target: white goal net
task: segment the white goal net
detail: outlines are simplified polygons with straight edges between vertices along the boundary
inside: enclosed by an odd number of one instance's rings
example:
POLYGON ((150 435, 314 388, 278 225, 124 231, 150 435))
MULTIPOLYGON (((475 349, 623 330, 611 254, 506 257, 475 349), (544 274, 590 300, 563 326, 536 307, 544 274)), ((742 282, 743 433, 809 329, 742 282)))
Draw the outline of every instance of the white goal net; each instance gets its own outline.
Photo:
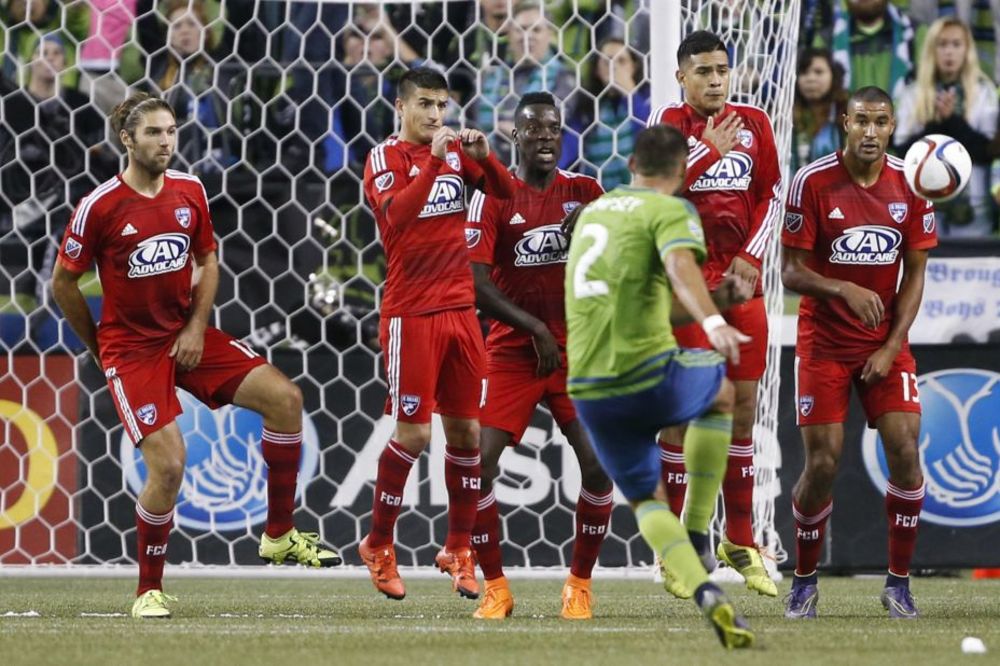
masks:
MULTIPOLYGON (((395 82, 406 67, 421 63, 444 70, 452 90, 451 124, 484 128, 502 159, 509 160, 512 112, 521 93, 551 90, 562 102, 567 129, 562 166, 596 175, 608 189, 626 180, 631 137, 647 121, 652 77, 673 75, 670 64, 650 58, 651 37, 703 27, 718 31, 732 48, 736 65, 733 97, 766 108, 774 122, 780 155, 788 153, 799 3, 794 0, 709 0, 680 3, 681 17, 652 26, 651 0, 469 1, 402 3, 152 0, 69 2, 31 0, 0 5, 0 457, 0 564, 131 564, 135 548, 134 501, 146 475, 141 458, 125 438, 102 375, 61 319, 46 288, 56 247, 73 208, 82 196, 121 167, 120 152, 108 139, 104 116, 132 88, 160 93, 176 108, 181 129, 175 168, 200 175, 209 195, 222 269, 215 324, 253 346, 298 383, 305 396, 306 425, 296 522, 342 550, 349 565, 359 563, 354 548, 369 526, 376 461, 393 427, 382 411, 386 391, 377 343, 378 298, 386 263, 360 186, 366 151, 394 131, 395 82)), ((171 564, 255 564, 266 499, 259 416, 237 409, 210 410, 182 394, 188 464, 169 551, 171 564)), ((504 453, 495 492, 502 511, 505 565, 529 567, 567 566, 580 478, 574 456, 546 411, 538 409, 520 446, 504 453)), ((442 433, 437 425, 433 444, 412 471, 397 532, 397 550, 401 565, 430 564, 447 530, 442 433)), ((772 517, 780 458, 776 434, 778 342, 781 302, 775 242, 764 278, 773 332, 757 427, 757 539, 781 560, 772 517)), ((626 506, 617 506, 599 564, 634 567, 653 561, 626 506)), ((100 283, 90 275, 81 284, 95 315, 101 307, 100 283)))

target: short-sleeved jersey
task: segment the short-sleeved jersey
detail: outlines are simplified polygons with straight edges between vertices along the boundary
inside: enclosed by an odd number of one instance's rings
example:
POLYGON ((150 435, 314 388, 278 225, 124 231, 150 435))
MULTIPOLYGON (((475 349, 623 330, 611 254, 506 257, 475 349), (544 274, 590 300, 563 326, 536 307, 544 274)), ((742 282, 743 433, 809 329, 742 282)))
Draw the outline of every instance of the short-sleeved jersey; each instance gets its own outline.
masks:
POLYGON ((649 190, 621 186, 586 206, 578 219, 570 249, 565 281, 568 336, 568 391, 573 397, 590 399, 629 394, 648 388, 658 381, 657 371, 668 362, 677 345, 669 321, 672 293, 663 262, 669 252, 689 248, 700 261, 705 257, 704 236, 695 209, 689 202, 649 190))
POLYGON ((783 246, 812 251, 808 267, 824 277, 852 282, 878 293, 885 308, 885 316, 877 329, 867 329, 841 298, 821 299, 803 295, 799 313, 797 355, 804 358, 855 361, 865 359, 883 344, 890 332, 903 254, 908 250, 930 249, 937 244, 933 204, 914 194, 905 181, 901 159, 887 155, 879 179, 867 189, 854 182, 844 165, 842 154, 838 152, 825 156, 798 171, 789 192, 782 237, 783 246))
POLYGON ((370 150, 364 172, 364 193, 376 219, 387 261, 387 274, 382 294, 380 310, 383 317, 415 315, 474 306, 474 288, 464 234, 466 215, 466 183, 474 185, 482 180, 483 172, 476 162, 464 155, 457 141, 449 147, 445 161, 431 155, 430 144, 416 144, 392 137, 370 150), (426 200, 413 219, 391 220, 384 209, 391 199, 398 195, 425 170, 433 170, 437 175, 430 185, 426 200))
MULTIPOLYGON (((689 150, 684 188, 678 194, 693 203, 699 214, 706 237, 708 256, 703 266, 703 273, 710 288, 717 287, 733 258, 738 255, 759 267, 781 216, 780 169, 771 122, 763 110, 750 105, 727 103, 717 120, 735 112, 742 118, 744 126, 739 135, 739 143, 723 157, 711 143, 700 140, 708 121, 688 103, 663 106, 652 113, 648 122, 650 126, 663 123, 677 127, 688 140, 689 150)), ((758 296, 762 293, 762 281, 758 281, 758 296)))
MULTIPOLYGON (((466 234, 471 261, 492 266, 491 280, 514 304, 545 323, 561 346, 565 347, 564 275, 569 242, 560 229, 561 220, 578 206, 587 204, 604 193, 596 179, 559 170, 547 189, 541 192, 515 177, 515 197, 505 200, 475 192, 470 203, 466 234)), ((487 341, 487 350, 493 358, 509 357, 518 359, 535 357, 531 334, 494 319, 487 341)))
POLYGON ((75 273, 83 273, 96 263, 104 296, 98 334, 101 361, 105 368, 140 358, 150 351, 170 342, 188 320, 191 301, 192 266, 191 257, 204 255, 217 249, 205 189, 197 176, 167 169, 160 193, 151 198, 136 192, 119 176, 106 181, 80 201, 66 230, 59 254, 61 264, 75 273))

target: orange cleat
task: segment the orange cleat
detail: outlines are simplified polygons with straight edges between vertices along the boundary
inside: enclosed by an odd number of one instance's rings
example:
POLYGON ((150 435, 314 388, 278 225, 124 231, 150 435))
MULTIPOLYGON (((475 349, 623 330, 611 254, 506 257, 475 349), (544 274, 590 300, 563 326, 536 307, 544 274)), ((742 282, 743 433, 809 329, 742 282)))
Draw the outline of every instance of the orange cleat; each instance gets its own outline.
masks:
POLYGON ((442 548, 436 556, 435 561, 441 571, 452 576, 453 582, 453 589, 465 598, 474 599, 479 598, 479 589, 475 575, 475 562, 471 548, 465 547, 453 551, 442 548))
POLYGON ((514 601, 510 591, 507 579, 502 576, 496 579, 485 581, 485 592, 478 609, 474 612, 473 617, 479 619, 502 620, 511 615, 514 607, 514 601))
POLYGON ((405 589, 397 570, 395 550, 392 544, 378 547, 369 547, 367 535, 358 545, 358 553, 369 570, 372 582, 378 591, 384 594, 390 599, 401 600, 405 597, 405 589))
POLYGON ((562 606, 561 617, 568 620, 590 620, 593 616, 592 610, 593 602, 590 579, 582 579, 571 574, 564 586, 562 594, 562 606))

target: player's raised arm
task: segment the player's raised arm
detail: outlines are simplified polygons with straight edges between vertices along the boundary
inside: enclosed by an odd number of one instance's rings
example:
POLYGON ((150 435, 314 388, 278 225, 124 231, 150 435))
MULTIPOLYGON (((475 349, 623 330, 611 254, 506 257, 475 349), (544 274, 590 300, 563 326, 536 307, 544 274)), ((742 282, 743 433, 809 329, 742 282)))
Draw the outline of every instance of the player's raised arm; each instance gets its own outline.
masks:
POLYGON ((478 129, 462 129, 458 135, 462 152, 466 156, 473 159, 463 161, 466 179, 472 186, 492 196, 502 199, 509 199, 514 195, 515 185, 511 174, 490 150, 486 135, 478 129))

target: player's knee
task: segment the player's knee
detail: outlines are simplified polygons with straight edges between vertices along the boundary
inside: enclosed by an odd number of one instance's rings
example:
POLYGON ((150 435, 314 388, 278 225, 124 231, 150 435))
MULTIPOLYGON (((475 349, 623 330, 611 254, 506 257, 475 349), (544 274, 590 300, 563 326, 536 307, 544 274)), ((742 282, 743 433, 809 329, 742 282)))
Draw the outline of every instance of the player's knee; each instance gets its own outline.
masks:
POLYGON ((286 379, 282 384, 274 389, 273 404, 275 409, 283 420, 292 420, 298 418, 301 414, 303 407, 303 395, 301 389, 295 384, 286 379))
POLYGON ((179 492, 183 481, 185 467, 183 458, 165 458, 167 459, 159 460, 157 464, 149 469, 149 482, 156 485, 159 491, 175 495, 179 492))
POLYGON ((806 477, 811 484, 818 484, 824 486, 831 485, 836 475, 839 463, 838 459, 833 454, 811 454, 808 458, 805 467, 805 473, 806 477))
POLYGON ((456 420, 445 425, 445 432, 446 440, 449 445, 465 449, 472 449, 479 448, 479 442, 481 434, 480 427, 478 421, 469 419, 456 420))
POLYGON ((732 414, 734 410, 735 400, 735 388, 731 381, 724 379, 712 405, 711 411, 724 414, 732 414))
POLYGON ((581 460, 580 464, 581 470, 581 478, 583 487, 593 492, 605 492, 611 488, 611 483, 610 479, 601 465, 594 457, 586 460, 581 460))

